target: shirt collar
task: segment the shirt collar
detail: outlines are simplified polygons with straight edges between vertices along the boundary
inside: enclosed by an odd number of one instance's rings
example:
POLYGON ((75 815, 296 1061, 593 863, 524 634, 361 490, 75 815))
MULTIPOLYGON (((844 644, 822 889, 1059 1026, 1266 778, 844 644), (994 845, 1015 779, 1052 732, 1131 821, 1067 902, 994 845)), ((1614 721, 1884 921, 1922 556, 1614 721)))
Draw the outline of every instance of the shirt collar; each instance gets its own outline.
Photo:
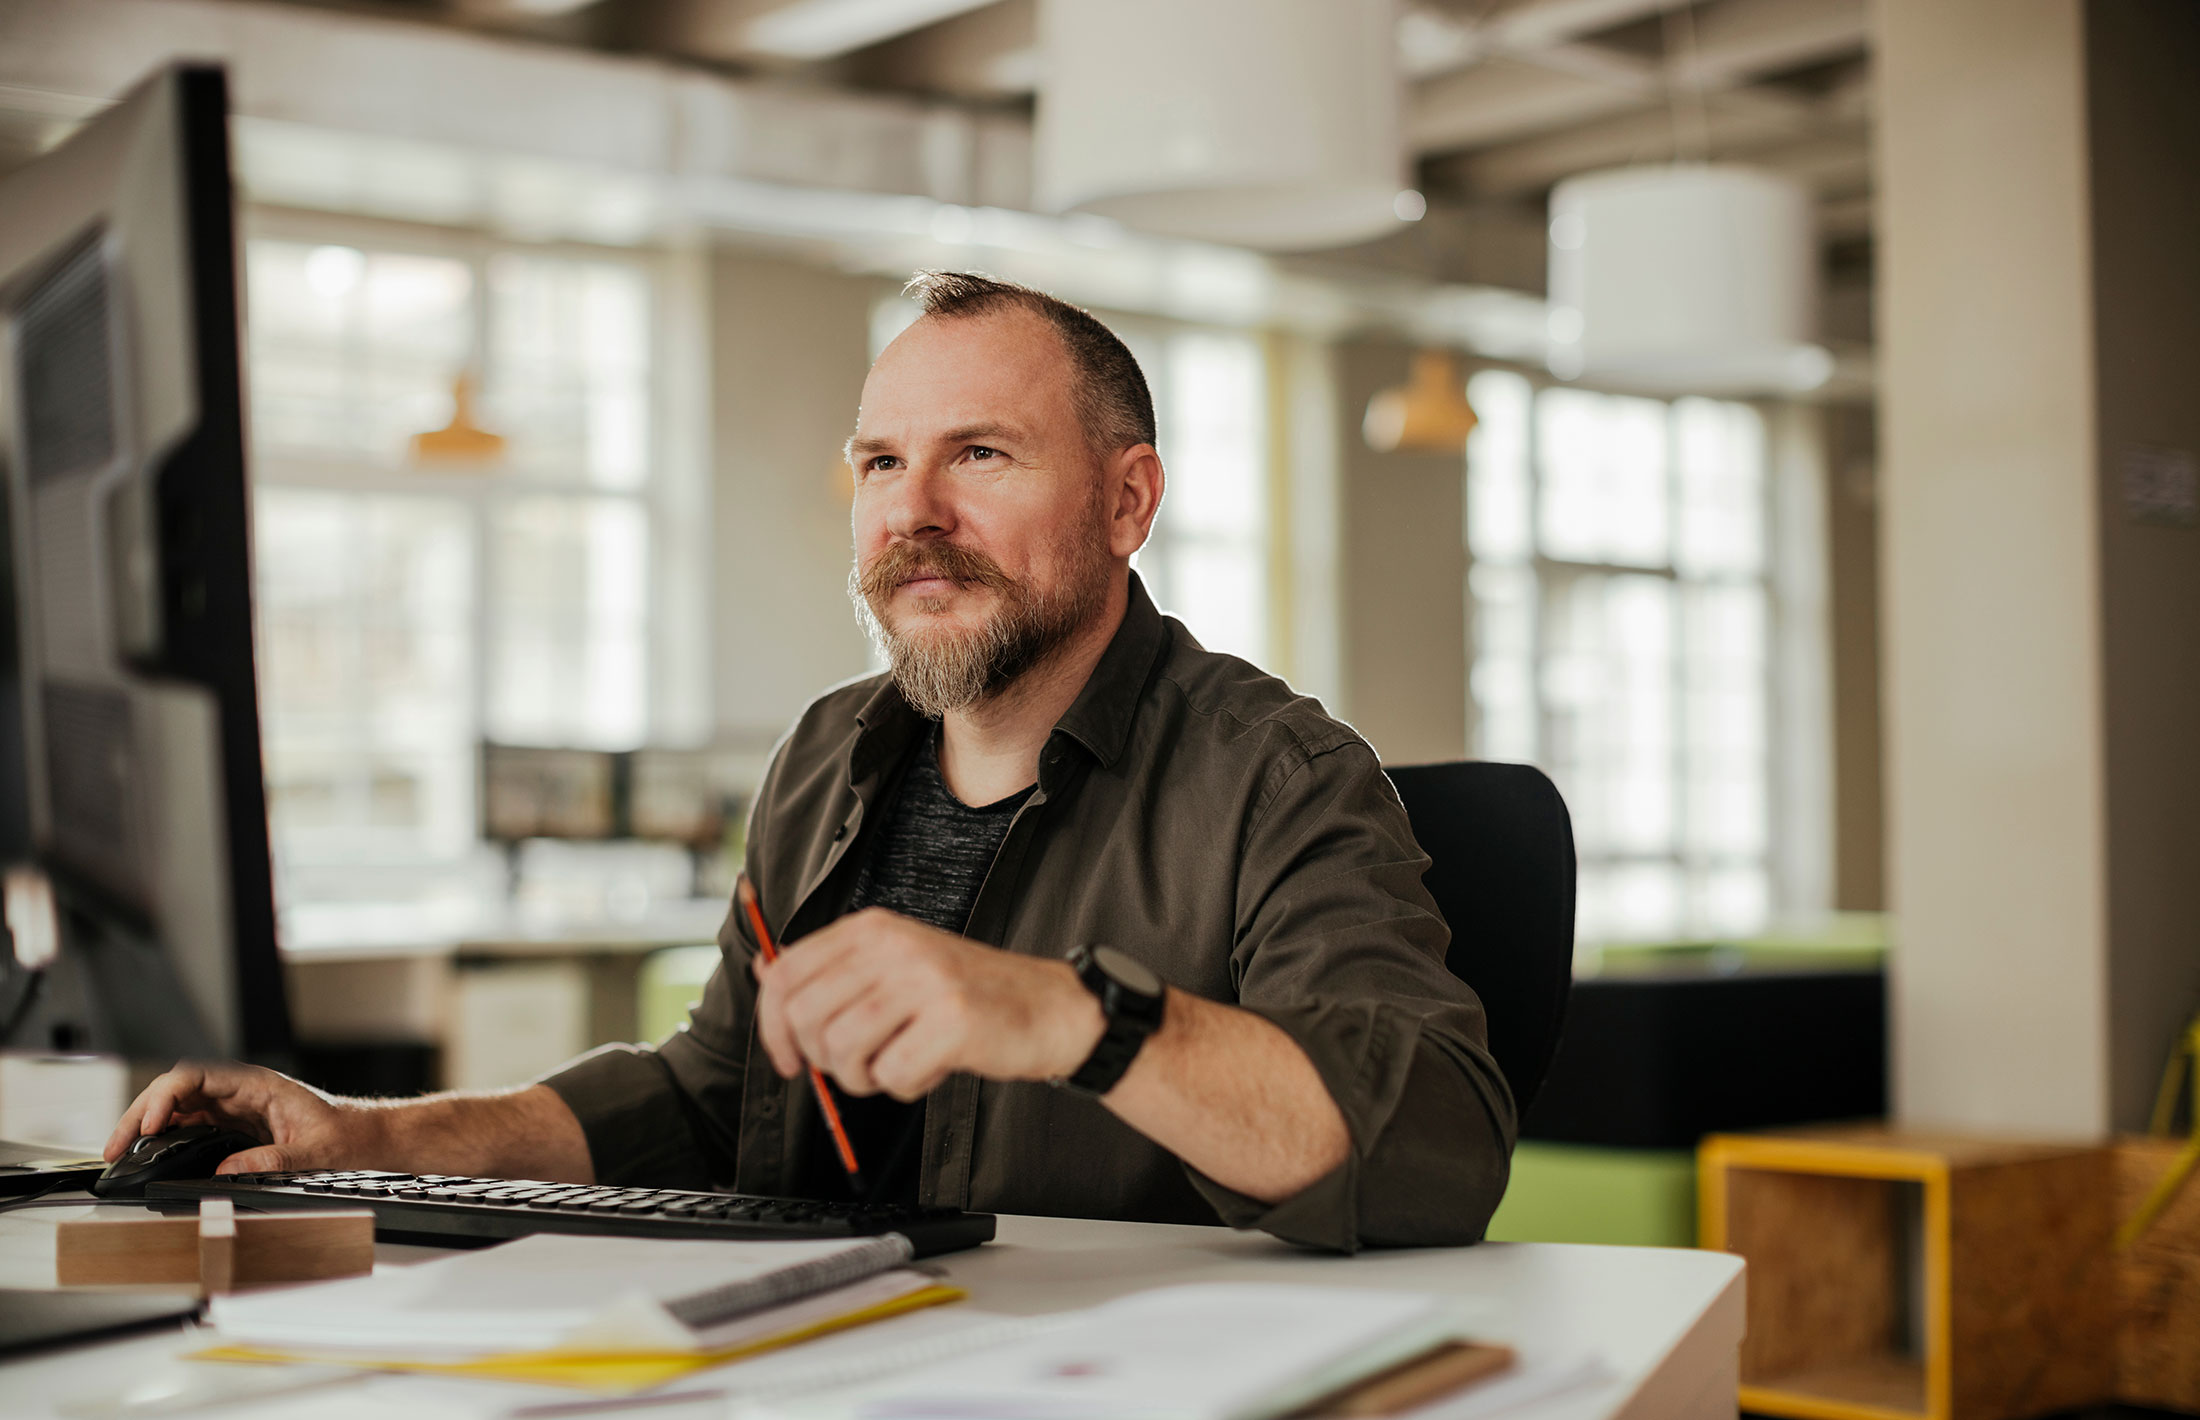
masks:
POLYGON ((1111 767, 1123 752, 1152 671, 1166 643, 1169 629, 1134 570, 1129 576, 1129 593, 1125 616, 1081 692, 1055 725, 1055 733, 1079 742, 1103 767, 1111 767))
MULTIPOLYGON (((1078 696, 1058 720, 1052 733, 1078 743, 1104 767, 1112 766, 1122 753, 1152 671, 1168 640, 1168 626, 1134 571, 1129 574, 1128 602, 1123 620, 1078 696)), ((902 697, 890 676, 885 676, 856 715, 858 731, 850 763, 851 777, 859 781, 906 750, 921 720, 902 697)))

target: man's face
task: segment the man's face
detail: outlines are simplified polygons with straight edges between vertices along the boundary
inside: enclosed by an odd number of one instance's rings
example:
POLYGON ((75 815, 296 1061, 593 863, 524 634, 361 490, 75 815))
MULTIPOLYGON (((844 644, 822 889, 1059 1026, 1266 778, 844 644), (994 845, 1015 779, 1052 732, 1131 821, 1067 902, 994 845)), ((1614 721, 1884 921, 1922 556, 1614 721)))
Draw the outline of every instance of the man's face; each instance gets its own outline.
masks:
POLYGON ((1002 688, 1097 614, 1119 560, 1113 548, 1103 465, 1089 446, 1074 402, 1073 365, 1053 327, 1027 311, 1012 309, 975 317, 920 319, 890 345, 869 374, 850 453, 855 479, 853 518, 856 565, 850 588, 885 646, 905 695, 928 715, 961 708, 1002 688))

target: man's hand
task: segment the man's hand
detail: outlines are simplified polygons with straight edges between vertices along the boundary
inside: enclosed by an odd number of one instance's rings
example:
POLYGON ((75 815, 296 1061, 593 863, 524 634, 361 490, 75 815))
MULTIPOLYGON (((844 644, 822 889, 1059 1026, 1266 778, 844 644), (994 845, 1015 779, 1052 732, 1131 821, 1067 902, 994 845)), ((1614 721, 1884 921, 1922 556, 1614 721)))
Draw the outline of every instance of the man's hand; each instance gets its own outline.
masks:
POLYGON ((287 1170, 376 1167, 386 1147, 377 1110, 333 1098, 269 1069, 236 1063, 184 1061, 151 1082, 127 1110, 104 1147, 104 1157, 113 1162, 139 1137, 182 1125, 212 1124, 240 1131, 267 1142, 261 1147, 233 1155, 217 1166, 217 1174, 287 1170))
POLYGON ((882 909, 871 908, 846 916, 805 938, 775 963, 757 962, 759 1033, 778 1073, 791 1079, 808 1064, 822 1069, 853 1095, 886 1093, 906 1102, 920 1099, 955 1071, 997 1080, 1043 1080, 1069 1075, 1087 1059, 1106 1027, 1099 1005, 1066 962, 1034 959, 977 943, 882 909))
POLYGON ((134 1139, 180 1125, 207 1123, 237 1130, 268 1142, 220 1162, 217 1173, 363 1168, 593 1183, 593 1165, 580 1123, 556 1092, 540 1083, 501 1091, 439 1094, 400 1102, 337 1098, 266 1068, 227 1062, 184 1062, 154 1080, 127 1110, 104 1147, 107 1160, 118 1159, 134 1139))

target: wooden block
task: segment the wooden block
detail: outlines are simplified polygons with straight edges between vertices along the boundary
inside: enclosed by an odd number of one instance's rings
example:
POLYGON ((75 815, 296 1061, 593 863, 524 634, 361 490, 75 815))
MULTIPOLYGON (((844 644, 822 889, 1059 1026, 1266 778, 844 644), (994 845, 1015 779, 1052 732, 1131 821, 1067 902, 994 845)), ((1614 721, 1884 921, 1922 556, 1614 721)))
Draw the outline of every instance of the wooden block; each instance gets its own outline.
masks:
MULTIPOLYGON (((2115 1260, 2120 1318, 2115 1397, 2119 1403, 2200 1413, 2200 1177, 2194 1177, 2184 1187, 2154 1224, 2115 1260)), ((2120 1221, 2133 1213, 2183 1145, 2181 1140, 2150 1138, 2120 1139, 2114 1149, 2114 1216, 2120 1221)))
POLYGON ((1511 1347, 1456 1340, 1439 1345, 1300 1408, 1286 1420, 1370 1420, 1409 1414, 1512 1367, 1516 1355, 1511 1347))
POLYGON ((1919 1417, 1923 1420, 2011 1420, 2102 1403, 2114 1384, 2116 1303, 2107 1245, 2113 1222, 2108 1152, 2100 1148, 2035 1140, 1973 1139, 1875 1128, 1814 1129, 1707 1139, 1699 1155, 1702 1244, 1738 1252, 1749 1260, 1749 1330, 1743 1352, 1743 1409, 1815 1419, 1919 1417), (1913 1274, 1919 1315, 1904 1325, 1913 1274))
POLYGON ((373 1214, 365 1209, 258 1215, 232 1215, 226 1234, 217 1220, 221 1209, 205 1209, 201 1216, 91 1219, 61 1223, 57 1241, 57 1277, 61 1286, 196 1284, 209 1291, 357 1275, 373 1270, 373 1214))
POLYGON ((366 1209, 242 1216, 238 1217, 233 1283, 237 1288, 366 1274, 373 1269, 374 1214, 366 1209))
POLYGON ((61 1286, 182 1284, 195 1285, 199 1280, 198 1222, 195 1217, 97 1218, 60 1223, 57 1232, 57 1280, 61 1286))

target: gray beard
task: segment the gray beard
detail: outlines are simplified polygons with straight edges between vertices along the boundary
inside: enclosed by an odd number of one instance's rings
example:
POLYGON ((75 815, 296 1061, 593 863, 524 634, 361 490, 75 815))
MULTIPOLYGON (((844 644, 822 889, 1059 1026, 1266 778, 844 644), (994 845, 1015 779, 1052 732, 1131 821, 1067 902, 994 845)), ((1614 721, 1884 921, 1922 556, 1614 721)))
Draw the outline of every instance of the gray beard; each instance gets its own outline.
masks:
POLYGON ((1003 605, 973 633, 920 639, 892 629, 860 590, 860 572, 851 571, 850 596, 864 629, 888 662, 890 675, 904 700, 921 715, 934 720, 970 707, 1000 692, 1044 660, 1083 624, 1104 595, 1105 583, 1101 578, 1064 596, 1036 596, 1017 586, 1004 590, 1003 605))

